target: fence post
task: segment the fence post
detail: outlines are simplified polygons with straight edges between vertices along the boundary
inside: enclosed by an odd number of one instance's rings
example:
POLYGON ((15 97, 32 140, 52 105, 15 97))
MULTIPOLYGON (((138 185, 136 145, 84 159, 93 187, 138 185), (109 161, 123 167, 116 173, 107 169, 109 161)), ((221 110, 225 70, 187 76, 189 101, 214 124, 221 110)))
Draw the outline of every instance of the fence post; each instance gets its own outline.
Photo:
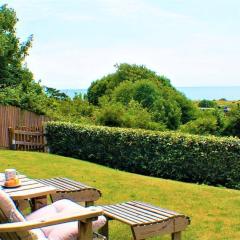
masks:
POLYGON ((15 150, 16 149, 15 138, 14 129, 10 127, 8 128, 9 134, 9 147, 11 150, 15 150))
POLYGON ((45 124, 43 124, 43 140, 44 148, 44 152, 48 152, 49 154, 50 151, 48 146, 47 145, 47 140, 46 136, 47 132, 45 124))

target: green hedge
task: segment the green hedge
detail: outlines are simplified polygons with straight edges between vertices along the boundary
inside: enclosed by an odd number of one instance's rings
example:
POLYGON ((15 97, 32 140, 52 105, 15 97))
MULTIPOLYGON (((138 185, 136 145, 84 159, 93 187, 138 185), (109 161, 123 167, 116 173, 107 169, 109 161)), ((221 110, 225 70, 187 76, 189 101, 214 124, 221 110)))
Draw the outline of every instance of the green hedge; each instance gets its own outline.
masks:
POLYGON ((179 180, 188 182, 203 183, 213 185, 218 185, 240 189, 240 140, 233 138, 226 138, 208 137, 169 132, 163 132, 139 130, 116 128, 93 126, 86 126, 67 123, 51 122, 46 125, 48 144, 52 153, 69 156, 94 162, 105 165, 110 167, 146 175, 179 180))

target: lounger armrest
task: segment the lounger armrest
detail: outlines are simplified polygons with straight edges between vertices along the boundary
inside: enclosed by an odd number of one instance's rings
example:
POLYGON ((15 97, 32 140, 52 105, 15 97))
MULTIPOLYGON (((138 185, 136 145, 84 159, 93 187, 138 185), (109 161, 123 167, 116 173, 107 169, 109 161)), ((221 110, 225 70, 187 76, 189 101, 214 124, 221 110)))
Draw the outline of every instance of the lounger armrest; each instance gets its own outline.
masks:
POLYGON ((80 211, 82 212, 75 212, 68 215, 64 214, 60 214, 56 217, 45 219, 44 218, 40 219, 22 222, 12 223, 0 224, 0 232, 12 232, 30 230, 35 228, 39 228, 62 223, 76 221, 83 221, 89 219, 93 219, 103 214, 102 210, 97 208, 93 208, 89 209, 87 208, 82 210, 80 211))

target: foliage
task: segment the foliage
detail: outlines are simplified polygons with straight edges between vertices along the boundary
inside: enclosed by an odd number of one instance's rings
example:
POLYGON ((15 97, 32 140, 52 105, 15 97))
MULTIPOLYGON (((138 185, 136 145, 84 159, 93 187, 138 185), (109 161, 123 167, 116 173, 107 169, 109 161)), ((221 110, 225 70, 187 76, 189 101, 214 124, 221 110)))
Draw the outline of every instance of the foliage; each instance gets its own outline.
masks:
POLYGON ((25 42, 21 43, 19 39, 16 35, 16 24, 18 20, 15 11, 5 5, 0 6, 0 103, 6 105, 12 105, 17 106, 21 108, 41 114, 46 114, 47 110, 49 106, 49 100, 43 90, 39 83, 34 82, 32 74, 24 63, 25 58, 28 54, 28 51, 31 46, 32 40, 32 35, 25 42))
POLYGON ((121 83, 127 81, 135 82, 140 80, 147 79, 155 81, 162 85, 166 86, 170 86, 170 81, 166 78, 164 76, 160 76, 156 75, 156 73, 148 69, 144 66, 143 65, 139 66, 135 64, 131 65, 127 64, 128 63, 124 63, 119 65, 117 63, 115 66, 117 70, 115 73, 105 76, 101 79, 97 80, 93 82, 92 83, 88 90, 87 96, 90 103, 97 105, 99 102, 99 98, 105 95, 109 95, 113 89, 119 85, 121 83))
POLYGON ((72 99, 68 98, 61 100, 53 98, 50 98, 51 102, 47 112, 47 114, 54 120, 72 122, 74 123, 95 124, 95 117, 94 115, 95 107, 89 104, 87 100, 83 99, 81 95, 74 95, 76 96, 72 99))
POLYGON ((9 8, 5 5, 2 6, 0 6, 0 88, 11 86, 15 86, 23 82, 28 82, 32 81, 32 74, 23 63, 24 59, 28 55, 28 51, 31 45, 32 39, 31 35, 26 42, 20 43, 20 42, 16 35, 16 27, 17 19, 15 11, 13 9, 9 8))
POLYGON ((69 96, 59 90, 58 90, 54 88, 49 87, 45 87, 45 91, 48 97, 51 98, 58 100, 68 100, 70 99, 69 96))
POLYGON ((0 104, 5 105, 11 105, 15 106, 40 114, 46 114, 47 111, 46 107, 48 106, 49 102, 49 101, 42 88, 39 84, 32 82, 33 83, 29 83, 26 85, 20 84, 14 88, 10 87, 6 87, 0 90, 0 104))
POLYGON ((201 100, 198 104, 199 107, 204 108, 213 108, 217 107, 217 105, 216 101, 209 100, 203 99, 205 100, 201 100))
POLYGON ((66 156, 70 156, 91 161, 115 168, 146 175, 173 179, 190 182, 204 183, 214 185, 222 185, 228 187, 240 189, 240 177, 239 173, 240 169, 240 141, 233 138, 228 138, 208 137, 178 133, 114 128, 91 126, 78 125, 56 122, 47 123, 47 139, 51 152, 66 156))
POLYGON ((230 111, 229 115, 227 120, 226 127, 224 130, 224 134, 227 135, 236 136, 240 138, 240 105, 238 104, 237 106, 230 111))
POLYGON ((210 134, 215 135, 217 134, 217 120, 215 117, 211 116, 204 116, 206 117, 201 117, 187 123, 186 124, 181 126, 181 131, 193 134, 208 135, 210 134))
POLYGON ((122 104, 119 102, 108 102, 108 97, 104 98, 101 98, 100 108, 96 112, 96 123, 102 125, 113 127, 119 127, 138 128, 149 129, 164 130, 165 126, 159 123, 153 122, 151 113, 150 113, 137 102, 133 100, 130 101, 127 106, 122 104))
POLYGON ((94 82, 92 84, 88 90, 88 98, 89 102, 96 105, 100 105, 101 99, 107 97, 110 104, 120 103, 128 107, 129 103, 133 100, 138 103, 152 115, 152 123, 163 125, 170 129, 176 129, 183 123, 185 123, 195 118, 196 109, 191 101, 189 100, 182 94, 172 87, 169 80, 163 76, 159 76, 154 72, 143 66, 124 64, 116 65, 117 70, 115 73, 107 75, 101 79, 94 82))

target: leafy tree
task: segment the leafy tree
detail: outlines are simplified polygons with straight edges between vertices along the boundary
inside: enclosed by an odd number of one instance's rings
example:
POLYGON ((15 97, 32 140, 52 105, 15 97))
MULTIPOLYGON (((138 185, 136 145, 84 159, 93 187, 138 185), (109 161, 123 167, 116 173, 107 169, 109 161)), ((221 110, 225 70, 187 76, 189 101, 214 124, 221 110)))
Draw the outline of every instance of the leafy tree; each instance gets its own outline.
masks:
POLYGON ((199 107, 204 108, 213 108, 217 107, 217 103, 215 101, 209 100, 203 99, 205 100, 201 100, 198 105, 199 107))
POLYGON ((207 135, 211 134, 212 135, 216 135, 218 127, 217 126, 217 120, 215 117, 211 116, 204 116, 206 117, 201 117, 195 120, 189 122, 184 125, 181 126, 180 130, 183 132, 185 132, 193 134, 207 135))
POLYGON ((142 107, 142 105, 137 102, 133 100, 130 101, 127 106, 126 106, 119 102, 109 102, 109 97, 102 97, 100 101, 100 107, 96 111, 96 122, 101 125, 104 125, 112 127, 120 127, 135 128, 139 128, 157 130, 164 130, 165 128, 164 124, 153 122, 151 113, 147 111, 147 109, 142 107))
POLYGON ((33 76, 24 63, 25 58, 28 54, 28 51, 31 46, 32 40, 32 35, 26 41, 21 43, 16 35, 16 24, 18 20, 15 12, 13 9, 9 8, 5 5, 0 6, 0 88, 11 86, 16 86, 24 82, 30 82, 33 80, 33 76))
POLYGON ((69 98, 69 96, 59 90, 58 90, 54 88, 49 87, 45 87, 46 95, 47 93, 48 97, 58 100, 68 100, 69 98))
POLYGON ((163 76, 159 76, 154 72, 143 66, 124 64, 116 66, 118 70, 114 73, 106 76, 92 84, 88 91, 88 98, 91 103, 99 105, 102 98, 108 97, 108 103, 120 103, 129 108, 129 103, 133 100, 139 104, 151 114, 151 121, 165 126, 170 129, 177 129, 180 125, 196 118, 196 108, 190 100, 189 100, 182 94, 172 87, 169 80, 163 76))
POLYGON ((154 72, 146 68, 145 66, 141 65, 140 66, 135 64, 131 65, 126 63, 124 63, 119 65, 117 64, 115 65, 116 69, 116 72, 103 77, 102 79, 97 80, 93 82, 92 83, 88 90, 87 96, 90 103, 97 105, 99 104, 99 98, 105 95, 110 95, 113 89, 117 87, 121 83, 126 81, 135 82, 140 80, 147 79, 153 81, 154 81, 159 85, 167 86, 171 86, 170 83, 169 79, 168 79, 163 76, 159 76, 154 72))
POLYGON ((228 116, 227 121, 226 127, 223 134, 228 135, 236 136, 240 138, 240 106, 239 103, 236 107, 231 110, 228 116))
POLYGON ((176 129, 180 126, 181 122, 181 110, 178 105, 174 100, 172 101, 166 101, 162 98, 160 98, 156 101, 155 102, 152 110, 153 112, 154 120, 157 122, 161 122, 165 124, 169 129, 176 129))

